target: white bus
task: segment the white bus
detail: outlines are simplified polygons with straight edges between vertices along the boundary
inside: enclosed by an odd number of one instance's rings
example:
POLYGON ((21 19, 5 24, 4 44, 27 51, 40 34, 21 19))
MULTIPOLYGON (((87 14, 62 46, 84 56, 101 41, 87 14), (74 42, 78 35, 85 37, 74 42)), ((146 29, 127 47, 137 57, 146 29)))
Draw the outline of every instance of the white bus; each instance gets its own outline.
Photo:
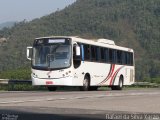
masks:
POLYGON ((59 86, 79 86, 81 90, 85 91, 92 90, 97 90, 98 87, 102 86, 106 86, 111 87, 112 90, 121 90, 124 85, 130 85, 134 83, 135 76, 134 57, 134 53, 133 49, 122 47, 115 45, 114 41, 105 39, 98 39, 97 41, 93 40, 83 39, 78 37, 62 36, 52 36, 46 37, 36 38, 33 44, 33 47, 27 47, 27 59, 31 60, 32 70, 31 76, 32 80, 32 84, 36 86, 47 86, 48 90, 53 91, 59 86))

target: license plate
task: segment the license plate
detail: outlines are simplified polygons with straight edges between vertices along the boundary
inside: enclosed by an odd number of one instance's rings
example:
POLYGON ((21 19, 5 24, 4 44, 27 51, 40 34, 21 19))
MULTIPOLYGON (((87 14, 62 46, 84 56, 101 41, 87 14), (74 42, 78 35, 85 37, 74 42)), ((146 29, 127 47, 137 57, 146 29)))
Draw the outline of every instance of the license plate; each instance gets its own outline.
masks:
POLYGON ((53 83, 53 81, 46 81, 46 85, 52 85, 53 83))

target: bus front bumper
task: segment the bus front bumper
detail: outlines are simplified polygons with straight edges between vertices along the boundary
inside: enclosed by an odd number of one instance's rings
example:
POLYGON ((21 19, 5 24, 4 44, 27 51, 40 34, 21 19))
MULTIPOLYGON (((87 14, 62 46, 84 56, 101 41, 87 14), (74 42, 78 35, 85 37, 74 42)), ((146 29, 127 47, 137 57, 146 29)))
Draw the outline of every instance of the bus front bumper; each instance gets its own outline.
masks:
POLYGON ((45 78, 47 79, 36 78, 32 77, 32 85, 35 86, 73 86, 73 77, 69 76, 68 77, 58 78, 45 78))

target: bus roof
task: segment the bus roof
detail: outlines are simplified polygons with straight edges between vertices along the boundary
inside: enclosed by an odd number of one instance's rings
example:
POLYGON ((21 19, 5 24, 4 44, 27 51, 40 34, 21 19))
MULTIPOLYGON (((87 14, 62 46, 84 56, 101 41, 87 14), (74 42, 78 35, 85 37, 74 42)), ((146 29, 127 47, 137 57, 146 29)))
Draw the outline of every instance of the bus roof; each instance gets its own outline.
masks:
POLYGON ((74 41, 72 42, 80 42, 81 43, 94 45, 104 47, 115 49, 126 51, 130 52, 134 52, 133 49, 125 47, 119 46, 116 45, 113 40, 103 39, 87 39, 81 38, 77 36, 50 36, 46 37, 40 37, 35 39, 53 38, 70 38, 74 41))

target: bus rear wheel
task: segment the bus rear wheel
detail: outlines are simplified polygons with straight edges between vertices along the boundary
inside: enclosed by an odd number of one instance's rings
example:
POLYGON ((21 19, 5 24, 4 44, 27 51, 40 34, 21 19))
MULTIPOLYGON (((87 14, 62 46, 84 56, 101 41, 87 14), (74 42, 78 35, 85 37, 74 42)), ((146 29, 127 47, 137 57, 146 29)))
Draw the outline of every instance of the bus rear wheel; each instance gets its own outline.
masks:
POLYGON ((93 91, 97 91, 98 89, 98 87, 97 86, 94 86, 90 87, 90 90, 93 91))
POLYGON ((56 91, 57 87, 51 86, 49 86, 47 87, 49 91, 56 91))
POLYGON ((114 90, 122 90, 123 88, 123 77, 120 77, 118 86, 112 86, 111 89, 114 90))
POLYGON ((90 87, 90 81, 89 77, 85 76, 84 80, 83 81, 83 86, 80 87, 80 90, 83 91, 89 91, 90 87))

